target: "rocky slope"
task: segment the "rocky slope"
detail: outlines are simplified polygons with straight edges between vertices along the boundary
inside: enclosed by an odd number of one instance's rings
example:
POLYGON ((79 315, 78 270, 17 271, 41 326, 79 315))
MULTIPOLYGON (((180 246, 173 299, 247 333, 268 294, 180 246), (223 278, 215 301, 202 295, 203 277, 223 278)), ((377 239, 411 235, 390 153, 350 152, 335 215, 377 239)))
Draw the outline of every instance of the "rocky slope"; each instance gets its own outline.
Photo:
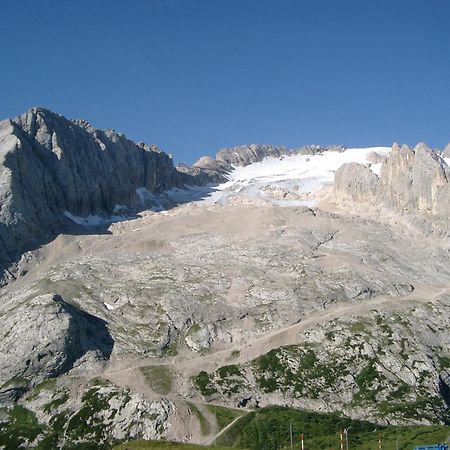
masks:
MULTIPOLYGON (((56 426, 59 415, 82 417, 88 413, 82 399, 91 389, 91 379, 107 379, 123 400, 136 395, 150 403, 169 401, 171 410, 157 436, 203 442, 199 422, 189 403, 205 409, 205 402, 230 407, 272 404, 291 405, 313 410, 345 412, 348 416, 386 423, 428 423, 446 420, 446 375, 450 358, 450 343, 447 338, 449 259, 447 239, 414 235, 407 230, 369 218, 341 216, 316 209, 231 204, 202 207, 185 205, 164 213, 148 213, 138 220, 113 224, 107 236, 61 236, 43 249, 26 265, 26 274, 3 289, 1 354, 10 362, 1 373, 2 397, 6 406, 13 393, 21 406, 33 411, 43 427, 56 426), (41 393, 38 382, 59 374, 57 387, 41 393), (77 361, 60 359, 69 344, 77 361), (189 417, 195 434, 180 426, 189 417), (36 404, 36 390, 45 396, 36 404), (11 359, 10 348, 13 343, 15 359, 11 359), (64 304, 74 306, 69 312, 64 304), (56 407, 46 406, 56 400, 56 407)), ((130 427, 134 420, 143 423, 134 410, 128 409, 114 415, 133 438, 144 434, 142 430, 153 427, 151 420, 141 429, 130 427)), ((115 407, 99 401, 97 418, 113 415, 115 407)), ((110 428, 95 431, 105 439, 111 438, 110 428)), ((75 439, 74 421, 66 431, 75 439)), ((213 429, 216 423, 202 412, 203 416, 213 429)))
POLYGON ((379 177, 363 165, 353 164, 345 164, 336 173, 335 193, 339 196, 350 197, 353 201, 364 202, 393 209, 404 215, 410 216, 411 222, 417 224, 423 222, 422 228, 448 233, 448 218, 450 214, 450 169, 441 155, 430 149, 424 144, 420 144, 414 148, 394 144, 392 151, 381 167, 379 177))
POLYGON ((181 165, 175 168, 170 157, 155 146, 149 146, 143 143, 136 144, 113 130, 98 130, 84 120, 71 120, 42 108, 33 108, 17 118, 0 122, 0 202, 2 206, 0 213, 0 268, 8 270, 21 254, 53 239, 60 233, 81 233, 87 231, 82 226, 97 226, 126 217, 132 217, 138 211, 145 209, 164 209, 175 205, 173 199, 159 195, 174 188, 215 183, 225 180, 234 165, 246 165, 269 156, 277 156, 295 153, 318 153, 327 149, 315 146, 290 151, 282 147, 255 145, 223 150, 218 153, 215 160, 207 157, 202 158, 192 167, 181 165))
POLYGON ((72 121, 42 108, 34 108, 17 118, 0 122, 0 202, 2 206, 0 213, 0 265, 4 270, 22 253, 52 239, 62 232, 84 232, 77 224, 100 224, 122 216, 132 216, 137 211, 158 206, 156 195, 172 188, 217 181, 218 175, 212 171, 197 170, 192 173, 175 170, 170 157, 153 146, 135 143, 113 130, 100 131, 81 119, 72 121))
POLYGON ((226 171, 232 170, 232 167, 242 166, 246 166, 256 162, 259 162, 268 157, 274 157, 278 158, 286 156, 299 155, 315 155, 320 154, 326 151, 334 151, 341 152, 345 150, 345 146, 330 146, 324 147, 317 145, 304 146, 299 148, 289 149, 283 146, 278 146, 255 144, 250 145, 245 145, 232 148, 223 148, 216 154, 215 159, 208 157, 201 157, 194 165, 194 167, 207 168, 216 170, 219 168, 226 171))
MULTIPOLYGON (((0 234, 4 241, 4 267, 22 255, 14 275, 0 290, 0 447, 39 446, 43 448, 105 448, 113 441, 136 437, 210 442, 233 412, 219 407, 246 409, 269 404, 288 405, 315 411, 333 411, 379 423, 447 423, 450 397, 449 283, 448 186, 450 171, 444 159, 421 144, 415 148, 394 146, 390 155, 371 152, 333 172, 339 161, 351 161, 343 148, 310 147, 294 151, 272 146, 247 146, 220 151, 216 158, 203 158, 192 167, 174 168, 169 157, 154 148, 135 144, 115 132, 96 130, 85 122, 68 120, 44 110, 34 109, 19 118, 1 123, 1 152, 2 156, 0 234), (220 185, 223 202, 194 202, 176 206, 174 199, 183 185, 202 185, 230 177, 230 184, 220 185), (79 226, 94 218, 139 212, 133 220, 106 224, 103 229, 79 226), (229 176, 234 166, 246 166, 247 175, 236 168, 237 180, 229 176), (289 193, 296 203, 274 203, 271 198, 287 199, 289 193), (290 159, 294 157, 298 167, 286 174, 290 159), (275 163, 284 171, 268 176, 275 163), (157 211, 165 200, 172 207, 157 211), (273 157, 266 165, 260 162, 267 156, 273 157), (257 188, 265 196, 252 196, 257 188), (305 206, 313 198, 315 206, 305 206)), ((209 196, 203 187, 187 190, 209 196)))

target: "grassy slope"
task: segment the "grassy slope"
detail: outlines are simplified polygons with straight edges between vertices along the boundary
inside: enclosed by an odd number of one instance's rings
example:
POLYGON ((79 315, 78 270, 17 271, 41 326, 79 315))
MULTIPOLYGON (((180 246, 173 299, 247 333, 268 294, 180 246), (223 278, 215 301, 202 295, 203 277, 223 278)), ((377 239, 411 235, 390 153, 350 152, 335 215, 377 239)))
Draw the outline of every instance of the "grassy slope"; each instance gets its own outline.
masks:
POLYGON ((279 407, 269 407, 250 413, 241 419, 218 439, 217 445, 222 445, 237 448, 251 448, 261 450, 273 450, 285 447, 289 449, 289 426, 292 421, 294 440, 298 447, 300 434, 304 432, 306 449, 338 449, 340 443, 339 430, 350 427, 349 436, 349 448, 361 450, 378 449, 378 439, 382 439, 382 449, 396 449, 396 438, 398 438, 399 450, 411 450, 415 445, 444 442, 450 434, 450 428, 445 426, 419 427, 380 427, 371 423, 362 421, 356 421, 340 417, 335 414, 320 414, 279 407))
MULTIPOLYGON (((190 444, 183 444, 170 442, 160 441, 156 442, 150 441, 139 440, 122 444, 118 446, 114 447, 114 450, 203 450, 211 447, 206 447, 198 445, 190 444)), ((230 450, 229 448, 221 447, 215 447, 216 450, 230 450)))

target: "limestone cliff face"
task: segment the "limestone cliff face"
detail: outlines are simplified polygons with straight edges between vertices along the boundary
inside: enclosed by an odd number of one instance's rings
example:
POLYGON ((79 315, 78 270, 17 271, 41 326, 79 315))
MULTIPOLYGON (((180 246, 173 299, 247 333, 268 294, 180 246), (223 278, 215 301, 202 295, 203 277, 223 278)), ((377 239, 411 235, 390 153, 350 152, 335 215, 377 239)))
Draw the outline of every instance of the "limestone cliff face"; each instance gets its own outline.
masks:
POLYGON ((277 157, 290 154, 290 152, 287 148, 282 146, 260 145, 253 144, 246 146, 240 146, 233 148, 226 148, 219 151, 216 156, 216 161, 222 162, 236 166, 245 166, 255 162, 261 161, 264 157, 277 157))
POLYGON ((340 146, 332 146, 324 147, 316 145, 311 145, 293 149, 289 149, 283 146, 279 146, 252 144, 253 145, 237 146, 239 147, 221 149, 216 155, 215 160, 201 158, 195 165, 201 166, 207 161, 210 165, 212 161, 216 164, 214 165, 221 164, 222 168, 224 164, 231 166, 246 166, 252 163, 261 161, 267 157, 279 157, 298 154, 303 155, 317 154, 322 153, 325 151, 344 151, 346 147, 340 146))
POLYGON ((406 146, 394 145, 391 155, 383 165, 381 170, 380 181, 379 200, 396 207, 424 212, 434 215, 447 215, 450 211, 450 169, 443 159, 424 144, 420 144, 413 149, 406 146))
POLYGON ((335 192, 350 196, 352 200, 360 201, 369 198, 374 198, 376 194, 379 180, 377 175, 369 168, 360 164, 354 163, 346 163, 336 173, 334 186, 335 192))
POLYGON ((66 211, 76 216, 96 215, 106 217, 122 212, 152 207, 152 194, 157 194, 174 187, 196 184, 203 184, 215 179, 214 171, 205 172, 199 169, 194 173, 180 171, 175 168, 170 157, 153 146, 135 143, 113 130, 99 131, 83 120, 71 121, 46 109, 34 108, 17 118, 0 122, 0 266, 7 267, 21 253, 53 238, 59 233, 73 230, 77 226, 64 215, 66 211))
POLYGON ((336 173, 335 193, 349 195, 353 200, 362 201, 372 200, 381 205, 391 207, 404 212, 414 214, 418 212, 439 219, 445 219, 450 214, 450 169, 442 157, 437 153, 431 150, 424 144, 420 144, 413 148, 403 145, 394 144, 392 151, 387 159, 383 162, 379 179, 369 168, 355 164, 344 164, 336 173))

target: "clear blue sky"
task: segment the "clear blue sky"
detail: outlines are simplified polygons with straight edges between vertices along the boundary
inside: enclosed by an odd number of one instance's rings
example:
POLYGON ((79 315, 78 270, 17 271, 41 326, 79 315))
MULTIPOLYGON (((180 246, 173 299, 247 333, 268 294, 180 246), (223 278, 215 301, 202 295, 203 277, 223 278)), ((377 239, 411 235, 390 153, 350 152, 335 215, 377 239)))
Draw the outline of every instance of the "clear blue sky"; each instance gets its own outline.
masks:
POLYGON ((176 161, 192 162, 203 154, 213 154, 221 147, 253 143, 283 144, 290 147, 308 144, 344 144, 349 146, 390 145, 395 141, 412 144, 423 140, 433 147, 441 147, 450 141, 450 0, 39 0, 1 0, 0 118, 12 117, 35 105, 49 108, 70 118, 85 118, 98 128, 113 128, 133 139, 156 144, 173 155, 176 161))

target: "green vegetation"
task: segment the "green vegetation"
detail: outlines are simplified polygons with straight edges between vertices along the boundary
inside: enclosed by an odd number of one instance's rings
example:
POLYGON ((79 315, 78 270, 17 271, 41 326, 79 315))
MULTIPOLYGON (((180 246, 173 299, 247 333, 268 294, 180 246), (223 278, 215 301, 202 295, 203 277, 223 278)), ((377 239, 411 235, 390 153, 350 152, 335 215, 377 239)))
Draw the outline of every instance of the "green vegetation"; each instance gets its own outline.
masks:
POLYGON ((32 442, 44 431, 44 427, 39 424, 34 413, 23 407, 15 405, 9 414, 9 421, 5 423, 0 423, 0 447, 4 446, 5 450, 15 450, 26 445, 27 442, 32 442))
POLYGON ((244 376, 238 365, 227 365, 219 368, 216 372, 209 374, 207 372, 203 371, 196 375, 193 380, 198 389, 203 396, 210 396, 220 392, 224 395, 230 396, 241 391, 244 386, 245 380, 244 376))
POLYGON ((439 356, 438 355, 439 364, 441 368, 442 369, 446 369, 450 368, 450 358, 445 356, 441 356, 443 355, 439 356))
POLYGON ((340 440, 340 430, 351 427, 349 434, 349 447, 355 450, 372 450, 378 446, 378 439, 382 439, 383 449, 394 449, 398 438, 399 450, 409 450, 416 445, 428 443, 437 443, 445 441, 450 432, 450 428, 443 426, 384 427, 364 421, 353 420, 334 414, 324 414, 302 411, 290 408, 276 407, 268 407, 247 414, 237 421, 234 425, 218 438, 216 444, 238 448, 248 448, 260 450, 275 450, 281 448, 289 448, 289 428, 292 423, 294 441, 298 447, 299 436, 304 433, 306 448, 315 449, 334 449, 339 448, 340 440))
MULTIPOLYGON (((58 447, 64 434, 64 450, 73 450, 81 448, 88 450, 107 450, 112 445, 108 442, 102 443, 104 436, 105 426, 100 418, 96 417, 96 413, 109 407, 109 397, 101 395, 97 392, 98 388, 93 388, 84 394, 82 408, 74 415, 67 411, 63 411, 54 415, 50 422, 50 426, 38 422, 34 413, 22 406, 16 405, 9 412, 3 411, 3 416, 7 417, 0 425, 0 447, 6 450, 15 450, 19 448, 35 448, 39 450, 52 450, 58 447)), ((50 413, 68 400, 68 394, 64 392, 58 394, 55 400, 46 405, 44 409, 50 413)), ((38 389, 46 389, 49 384, 45 384, 38 389)))
POLYGON ((243 386, 243 375, 238 366, 236 365, 226 365, 228 366, 223 366, 218 369, 215 374, 216 376, 215 382, 220 386, 223 392, 229 396, 232 394, 240 392, 243 386))
POLYGON ((187 336, 197 333, 201 330, 201 328, 199 324, 194 323, 191 327, 187 330, 186 335, 187 336))
POLYGON ((29 383, 28 379, 27 379, 23 377, 16 377, 10 379, 3 384, 0 388, 0 390, 3 390, 9 388, 27 388, 29 383))
POLYGON ((203 436, 208 435, 210 432, 210 425, 209 423, 201 412, 196 405, 190 402, 186 402, 191 410, 196 416, 198 420, 200 425, 200 429, 203 436))
POLYGON ((170 344, 162 349, 162 355, 165 356, 176 356, 178 353, 178 348, 179 344, 178 340, 173 340, 175 341, 170 342, 170 344))
MULTIPOLYGON (((340 430, 351 427, 348 435, 350 448, 354 450, 373 450, 378 448, 378 439, 382 440, 382 449, 393 450, 398 445, 399 450, 409 450, 417 445, 446 442, 450 432, 450 426, 412 426, 408 427, 380 426, 369 422, 348 419, 337 414, 322 414, 281 407, 268 407, 242 415, 231 427, 218 438, 214 448, 218 450, 232 448, 266 450, 289 449, 289 428, 292 423, 293 436, 298 449, 299 435, 304 433, 306 449, 335 449, 340 447, 340 430)), ((7 421, 0 422, 0 446, 6 450, 14 450, 31 446, 39 450, 52 450, 59 447, 64 433, 64 450, 74 450, 80 448, 88 450, 106 450, 111 448, 112 442, 104 442, 103 423, 95 417, 95 413, 106 408, 111 396, 100 394, 97 389, 91 389, 83 396, 83 408, 74 416, 64 411, 58 414, 51 420, 50 427, 38 423, 34 413, 21 406, 17 405, 8 413, 9 417, 7 421)), ((213 447, 206 447, 161 441, 153 442, 139 440, 125 443, 112 447, 117 450, 159 450, 200 450, 213 447)), ((214 414, 221 429, 244 412, 208 404, 207 409, 214 414)), ((199 420, 202 433, 206 436, 210 431, 210 425, 197 406, 190 403, 188 405, 199 420)), ((6 411, 2 410, 3 416, 6 411)))
POLYGON ((350 328, 350 330, 353 334, 366 332, 367 328, 368 330, 368 325, 366 322, 360 321, 355 322, 351 323, 350 328))
POLYGON ((104 387, 110 385, 110 383, 107 379, 99 377, 95 377, 89 380, 89 384, 92 386, 102 386, 104 387))
MULTIPOLYGON (((343 383, 348 384, 347 378, 355 379, 350 388, 351 400, 349 406, 354 408, 371 407, 374 416, 382 420, 390 419, 413 421, 427 420, 432 423, 441 422, 450 423, 450 415, 438 394, 429 392, 430 378, 434 375, 425 369, 419 372, 414 387, 394 375, 386 364, 384 354, 396 355, 400 362, 406 361, 411 368, 417 367, 411 355, 410 342, 406 337, 408 332, 402 330, 406 325, 397 316, 390 320, 374 310, 372 319, 344 322, 337 321, 332 329, 327 330, 328 338, 335 340, 341 337, 341 343, 351 351, 343 353, 307 342, 302 344, 276 348, 248 363, 224 366, 212 373, 200 372, 193 380, 199 392, 206 398, 216 394, 229 398, 247 388, 250 379, 254 377, 260 390, 264 393, 282 392, 293 398, 301 398, 330 400, 330 396, 343 383), (376 348, 372 348, 372 356, 368 356, 367 350, 370 349, 371 333, 376 329, 381 338, 380 344, 376 348), (396 336, 395 345, 391 340, 396 336)), ((439 360, 439 367, 444 368, 450 367, 450 358, 441 354, 439 360)))
POLYGON ((78 412, 78 413, 72 416, 67 424, 67 434, 75 441, 84 437, 93 435, 93 440, 99 441, 105 430, 105 426, 99 418, 95 417, 96 413, 109 408, 109 397, 100 394, 98 388, 92 388, 85 393, 83 397, 83 406, 78 412))
POLYGON ((317 356, 313 345, 309 344, 301 346, 287 346, 272 350, 253 361, 252 366, 255 373, 256 380, 264 391, 270 393, 278 390, 283 391, 288 390, 292 390, 295 396, 306 395, 311 398, 318 398, 322 389, 332 388, 340 377, 345 377, 348 373, 348 369, 345 363, 330 360, 326 363, 321 362, 317 356))
POLYGON ((64 392, 64 393, 55 399, 45 405, 44 406, 44 411, 48 413, 62 405, 69 399, 69 397, 68 393, 64 392))
POLYGON ((56 379, 52 378, 50 378, 36 385, 33 390, 30 396, 31 401, 32 400, 37 398, 41 392, 45 391, 54 390, 54 389, 56 385, 56 379))
POLYGON ((160 365, 158 366, 153 366, 143 367, 140 369, 146 380, 146 381, 152 389, 155 392, 162 395, 166 395, 170 393, 172 389, 172 374, 169 368, 165 366, 160 365))
POLYGON ((359 400, 364 400, 370 402, 376 402, 376 394, 383 388, 379 385, 377 389, 373 389, 372 386, 375 381, 380 381, 385 378, 382 374, 377 371, 375 360, 373 359, 369 359, 367 364, 354 379, 359 388, 359 391, 356 397, 359 400))
MULTIPOLYGON (((207 448, 213 448, 199 445, 189 444, 185 444, 163 441, 150 441, 139 440, 135 441, 131 441, 114 447, 113 450, 203 450, 207 448)), ((229 448, 221 447, 214 447, 215 450, 230 450, 229 448)))
POLYGON ((243 411, 214 405, 208 405, 207 408, 215 415, 216 419, 218 425, 220 430, 227 426, 230 423, 237 418, 243 415, 243 411))
POLYGON ((202 395, 204 396, 208 396, 213 395, 217 393, 217 389, 215 388, 211 382, 211 380, 210 376, 207 372, 203 371, 202 371, 196 375, 193 379, 194 382, 197 387, 202 395))

